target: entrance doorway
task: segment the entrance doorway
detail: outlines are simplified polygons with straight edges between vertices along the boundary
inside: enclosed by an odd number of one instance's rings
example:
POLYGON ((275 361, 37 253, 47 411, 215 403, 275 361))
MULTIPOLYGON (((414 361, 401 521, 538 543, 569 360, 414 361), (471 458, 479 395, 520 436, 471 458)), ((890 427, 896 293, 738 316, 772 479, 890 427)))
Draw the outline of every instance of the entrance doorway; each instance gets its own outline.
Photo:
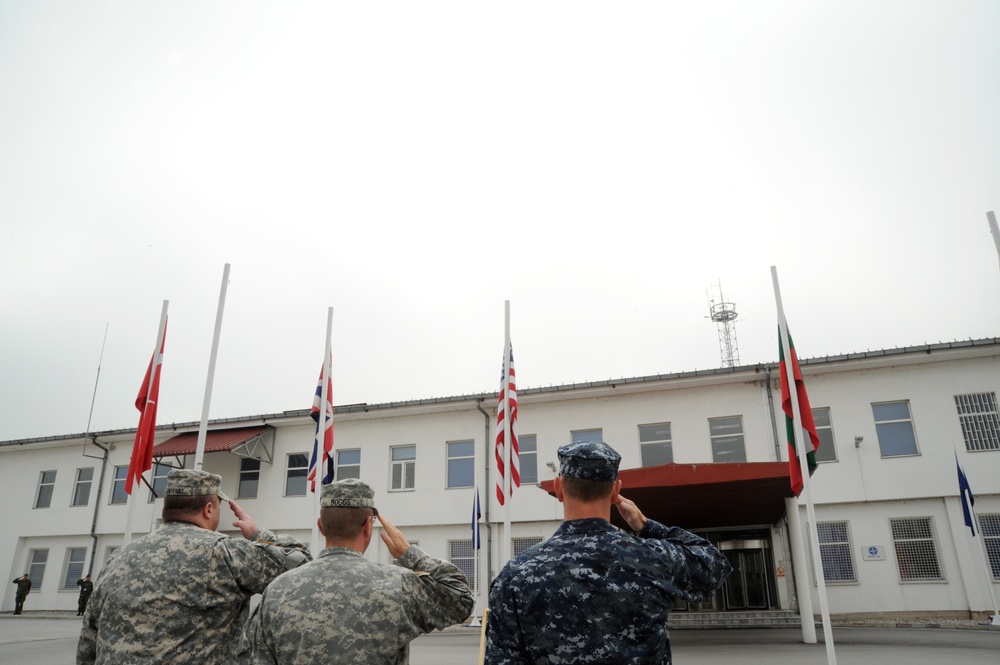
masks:
POLYGON ((718 547, 727 558, 733 567, 733 572, 727 579, 723 587, 723 598, 726 610, 769 609, 770 586, 767 573, 769 569, 768 556, 769 542, 765 540, 720 541, 718 547))

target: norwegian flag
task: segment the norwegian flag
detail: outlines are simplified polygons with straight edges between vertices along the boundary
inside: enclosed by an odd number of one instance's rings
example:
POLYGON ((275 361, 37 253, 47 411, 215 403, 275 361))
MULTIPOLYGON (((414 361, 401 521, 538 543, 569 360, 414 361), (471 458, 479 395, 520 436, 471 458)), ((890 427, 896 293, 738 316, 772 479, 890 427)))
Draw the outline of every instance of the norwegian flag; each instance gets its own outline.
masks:
POLYGON ((324 424, 322 431, 322 458, 320 462, 320 441, 321 437, 320 414, 320 406, 322 402, 323 379, 326 366, 320 372, 310 416, 316 423, 316 428, 308 475, 310 491, 315 492, 316 486, 317 466, 322 469, 322 484, 329 484, 333 482, 334 474, 333 448, 334 444, 333 421, 332 382, 331 378, 327 376, 327 394, 324 424))
POLYGON ((509 422, 510 442, 510 493, 516 487, 520 487, 519 462, 519 454, 516 423, 518 407, 512 346, 508 343, 504 353, 506 362, 501 372, 501 385, 498 402, 497 429, 495 444, 495 451, 498 474, 496 489, 496 495, 500 505, 504 505, 506 498, 505 444, 505 423, 509 422))

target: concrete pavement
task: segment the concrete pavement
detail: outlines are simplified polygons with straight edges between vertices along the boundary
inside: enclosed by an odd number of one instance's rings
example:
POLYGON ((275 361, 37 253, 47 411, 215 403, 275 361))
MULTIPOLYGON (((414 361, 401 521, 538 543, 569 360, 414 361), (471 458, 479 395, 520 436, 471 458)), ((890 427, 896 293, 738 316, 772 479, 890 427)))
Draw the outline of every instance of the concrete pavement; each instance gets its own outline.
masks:
MULTIPOLYGON (((1000 660, 1000 629, 984 626, 962 629, 895 627, 835 627, 833 631, 837 665, 938 665, 945 663, 968 665, 996 665, 1000 660)), ((821 629, 819 644, 802 644, 800 629, 764 628, 760 629, 675 630, 671 633, 675 663, 679 665, 732 664, 749 665, 785 662, 801 665, 823 665, 828 662, 821 629)), ((73 662, 81 622, 74 614, 28 613, 22 615, 0 614, 0 663, 16 663, 20 665, 48 665, 73 662)), ((478 657, 479 630, 471 628, 454 628, 418 638, 411 646, 411 665, 474 665, 478 657)))

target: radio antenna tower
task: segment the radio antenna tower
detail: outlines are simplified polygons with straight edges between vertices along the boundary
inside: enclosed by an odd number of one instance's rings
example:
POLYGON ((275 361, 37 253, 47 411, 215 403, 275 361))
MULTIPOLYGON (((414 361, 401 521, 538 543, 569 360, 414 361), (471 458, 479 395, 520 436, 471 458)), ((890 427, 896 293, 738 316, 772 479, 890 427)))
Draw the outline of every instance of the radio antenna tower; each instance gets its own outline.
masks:
POLYGON ((717 285, 711 285, 717 289, 709 293, 710 318, 717 324, 721 357, 722 367, 736 367, 739 363, 739 356, 735 328, 735 322, 738 315, 734 303, 726 302, 722 294, 721 282, 717 285))

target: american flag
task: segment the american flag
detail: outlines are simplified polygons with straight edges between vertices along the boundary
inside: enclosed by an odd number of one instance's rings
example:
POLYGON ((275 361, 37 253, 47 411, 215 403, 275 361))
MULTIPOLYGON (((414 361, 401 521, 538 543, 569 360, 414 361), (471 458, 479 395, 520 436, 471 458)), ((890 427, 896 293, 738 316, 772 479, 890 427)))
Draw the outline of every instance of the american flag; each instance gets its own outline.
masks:
POLYGON ((516 381, 512 346, 508 343, 505 353, 505 359, 509 360, 509 365, 505 364, 501 372, 501 385, 498 402, 497 429, 495 450, 498 474, 498 479, 496 487, 496 494, 500 505, 504 505, 506 497, 505 484, 506 471, 504 459, 505 453, 505 422, 509 421, 510 441, 510 491, 520 486, 519 465, 519 454, 516 423, 517 419, 518 406, 516 392, 516 381), (505 372, 509 368, 509 375, 505 372))
POLYGON ((125 491, 130 495, 134 486, 139 487, 142 474, 151 469, 153 449, 155 442, 157 406, 166 330, 166 320, 164 320, 162 338, 159 351, 154 351, 134 404, 141 413, 126 478, 125 491))
POLYGON ((327 377, 327 397, 322 438, 322 460, 319 464, 321 431, 320 422, 320 407, 322 400, 323 376, 324 378, 325 366, 320 373, 310 414, 316 425, 314 441, 308 474, 308 479, 310 486, 310 491, 316 492, 316 484, 317 466, 323 469, 322 484, 329 484, 333 482, 334 474, 333 449, 334 445, 333 420, 332 383, 331 377, 327 377))

